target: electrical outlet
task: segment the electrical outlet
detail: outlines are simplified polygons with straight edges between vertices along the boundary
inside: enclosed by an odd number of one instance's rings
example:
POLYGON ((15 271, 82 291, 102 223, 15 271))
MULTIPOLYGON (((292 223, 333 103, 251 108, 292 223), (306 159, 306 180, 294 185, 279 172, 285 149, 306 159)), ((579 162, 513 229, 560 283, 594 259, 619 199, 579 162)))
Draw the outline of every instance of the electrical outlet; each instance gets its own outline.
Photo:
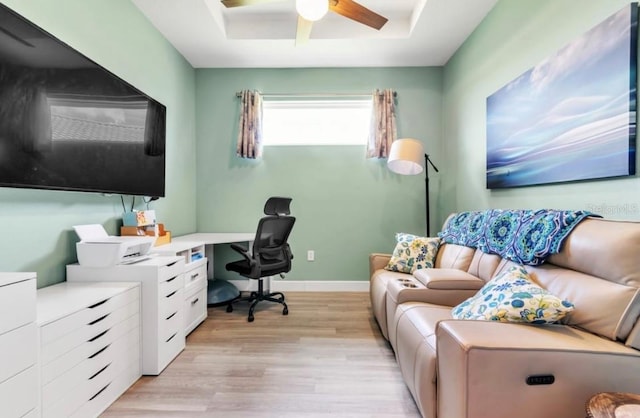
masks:
POLYGON ((315 261, 315 254, 314 250, 308 250, 307 255, 307 261, 315 261))

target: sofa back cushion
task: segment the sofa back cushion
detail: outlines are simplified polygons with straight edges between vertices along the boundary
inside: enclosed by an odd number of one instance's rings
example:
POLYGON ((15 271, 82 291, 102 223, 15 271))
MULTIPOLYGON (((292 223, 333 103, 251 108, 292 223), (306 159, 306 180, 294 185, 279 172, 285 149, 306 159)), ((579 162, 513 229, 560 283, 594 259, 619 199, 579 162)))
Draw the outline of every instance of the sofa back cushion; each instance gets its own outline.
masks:
POLYGON ((640 223, 636 222, 613 221, 591 218, 581 222, 565 240, 561 252, 549 257, 548 262, 558 266, 567 268, 605 279, 612 282, 635 287, 640 287, 640 237, 640 223))
MULTIPOLYGON (((565 240, 560 253, 550 256, 546 263, 539 267, 525 266, 535 281, 554 294, 573 303, 576 309, 561 322, 574 325, 607 338, 625 341, 631 334, 640 314, 640 223, 608 220, 591 218, 581 222, 565 240)), ((496 275, 510 266, 512 262, 503 261, 496 271, 496 275)), ((627 343, 637 348, 640 344, 640 340, 627 343)))
POLYGON ((638 317, 640 305, 638 288, 618 284, 590 275, 549 264, 538 267, 527 266, 528 271, 533 279, 552 293, 573 303, 575 307, 574 311, 566 317, 563 323, 573 325, 608 338, 612 340, 625 340, 638 317))
POLYGON ((490 281, 495 275, 496 270, 502 261, 501 257, 495 254, 488 254, 476 249, 471 263, 467 271, 471 274, 482 279, 486 282, 490 281))
POLYGON ((476 249, 456 244, 441 244, 438 251, 435 262, 435 268, 447 268, 468 271, 473 259, 476 249))

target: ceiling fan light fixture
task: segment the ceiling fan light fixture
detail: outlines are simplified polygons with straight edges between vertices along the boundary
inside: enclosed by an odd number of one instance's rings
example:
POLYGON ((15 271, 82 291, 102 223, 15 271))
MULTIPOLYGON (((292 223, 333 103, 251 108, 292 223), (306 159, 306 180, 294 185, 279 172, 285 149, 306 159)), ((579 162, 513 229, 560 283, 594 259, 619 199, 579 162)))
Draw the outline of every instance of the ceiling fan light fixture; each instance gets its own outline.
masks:
POLYGON ((310 21, 316 21, 320 19, 328 12, 329 8, 329 0, 296 0, 296 9, 298 14, 303 18, 310 21))

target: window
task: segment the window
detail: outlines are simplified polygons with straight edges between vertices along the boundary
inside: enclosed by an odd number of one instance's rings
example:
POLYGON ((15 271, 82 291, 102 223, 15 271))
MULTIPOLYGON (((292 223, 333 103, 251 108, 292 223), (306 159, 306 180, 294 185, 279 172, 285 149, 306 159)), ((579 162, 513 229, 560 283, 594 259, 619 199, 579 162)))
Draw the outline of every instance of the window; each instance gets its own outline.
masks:
POLYGON ((263 103, 263 142, 264 146, 287 145, 365 145, 368 137, 373 102, 369 99, 353 100, 270 100, 266 99, 263 103))

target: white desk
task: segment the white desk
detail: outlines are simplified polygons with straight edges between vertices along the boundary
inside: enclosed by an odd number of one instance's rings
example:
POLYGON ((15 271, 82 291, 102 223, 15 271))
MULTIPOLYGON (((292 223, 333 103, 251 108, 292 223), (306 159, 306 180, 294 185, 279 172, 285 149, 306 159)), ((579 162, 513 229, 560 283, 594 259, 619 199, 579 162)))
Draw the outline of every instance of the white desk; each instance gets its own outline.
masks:
POLYGON ((240 242, 249 242, 254 240, 255 232, 249 232, 245 233, 194 233, 173 238, 171 239, 174 241, 183 241, 202 242, 209 245, 240 242))
MULTIPOLYGON (((218 244, 227 244, 243 242, 247 242, 249 250, 251 250, 255 236, 254 232, 246 233, 194 233, 173 238, 172 245, 179 246, 183 245, 192 246, 195 242, 204 244, 205 254, 208 261, 207 270, 208 283, 208 288, 211 289, 212 283, 215 279, 214 274, 214 246, 218 244)), ((210 302, 210 297, 207 292, 207 301, 210 302)))
POLYGON ((245 233, 194 233, 173 238, 172 237, 172 242, 200 242, 205 244, 205 251, 208 262, 207 275, 209 279, 214 279, 214 274, 213 270, 214 262, 214 251, 213 246, 216 244, 226 244, 244 242, 249 242, 249 249, 253 245, 253 241, 255 237, 255 232, 247 232, 245 233))

